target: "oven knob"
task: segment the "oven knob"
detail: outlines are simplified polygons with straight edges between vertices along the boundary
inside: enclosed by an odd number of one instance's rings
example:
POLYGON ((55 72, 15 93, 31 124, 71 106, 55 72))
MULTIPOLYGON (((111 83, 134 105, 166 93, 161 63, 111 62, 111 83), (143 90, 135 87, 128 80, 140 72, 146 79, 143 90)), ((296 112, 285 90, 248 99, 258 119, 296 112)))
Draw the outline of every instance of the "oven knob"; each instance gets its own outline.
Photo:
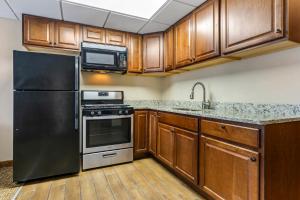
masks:
POLYGON ((103 113, 100 111, 98 111, 97 114, 100 115, 103 113))
POLYGON ((91 111, 90 114, 93 115, 96 113, 93 111, 91 111))
POLYGON ((122 114, 123 114, 123 111, 121 110, 117 113, 122 114))
POLYGON ((127 110, 125 110, 125 114, 128 114, 130 112, 127 110))

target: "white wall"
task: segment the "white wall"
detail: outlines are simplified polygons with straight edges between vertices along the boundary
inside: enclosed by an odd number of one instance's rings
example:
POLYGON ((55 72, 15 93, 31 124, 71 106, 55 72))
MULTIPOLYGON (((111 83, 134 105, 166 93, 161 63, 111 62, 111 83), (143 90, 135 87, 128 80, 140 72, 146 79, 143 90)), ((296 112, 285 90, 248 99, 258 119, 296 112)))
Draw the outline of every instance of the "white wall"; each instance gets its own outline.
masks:
POLYGON ((91 90, 95 89, 108 90, 120 90, 124 91, 124 95, 126 100, 157 100, 161 99, 162 90, 161 83, 161 78, 146 77, 136 76, 123 75, 101 74, 86 72, 82 72, 81 81, 81 90, 89 89, 91 90))
POLYGON ((0 19, 0 36, 1 40, 0 47, 0 92, 1 90, 0 99, 0 161, 7 160, 12 160, 12 145, 13 139, 12 135, 13 129, 13 85, 12 78, 13 66, 12 62, 13 50, 19 50, 23 49, 22 44, 22 30, 21 23, 16 21, 0 19))
MULTIPOLYGON (((188 100, 193 84, 197 81, 203 82, 206 86, 211 100, 225 102, 241 102, 264 103, 277 103, 300 104, 300 47, 253 58, 233 62, 194 71, 188 72, 167 78, 163 81, 164 88, 162 96, 162 99, 167 100, 188 100)), ((196 99, 202 98, 202 92, 200 88, 196 88, 196 99)))

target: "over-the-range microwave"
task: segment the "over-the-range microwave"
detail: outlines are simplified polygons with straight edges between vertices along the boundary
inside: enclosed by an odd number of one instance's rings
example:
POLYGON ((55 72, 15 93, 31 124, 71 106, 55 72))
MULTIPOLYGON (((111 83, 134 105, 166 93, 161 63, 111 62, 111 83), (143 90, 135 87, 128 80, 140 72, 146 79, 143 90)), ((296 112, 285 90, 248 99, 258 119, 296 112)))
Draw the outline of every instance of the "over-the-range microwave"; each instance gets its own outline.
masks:
POLYGON ((101 73, 119 73, 123 74, 126 73, 127 69, 127 47, 109 45, 92 43, 83 42, 81 46, 81 69, 84 71, 97 71, 101 73))

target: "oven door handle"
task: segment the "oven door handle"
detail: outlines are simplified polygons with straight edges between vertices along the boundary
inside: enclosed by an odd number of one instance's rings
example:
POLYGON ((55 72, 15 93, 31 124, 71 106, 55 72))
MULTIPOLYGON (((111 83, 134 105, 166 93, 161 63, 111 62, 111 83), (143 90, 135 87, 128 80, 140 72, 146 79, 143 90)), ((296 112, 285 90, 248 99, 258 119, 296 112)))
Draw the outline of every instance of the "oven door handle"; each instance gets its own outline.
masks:
POLYGON ((83 116, 84 120, 95 120, 100 119, 98 120, 105 119, 120 119, 129 118, 133 118, 133 114, 129 115, 117 115, 101 116, 89 117, 83 116))
POLYGON ((113 157, 117 156, 117 153, 109 153, 111 154, 106 154, 102 155, 103 157, 104 158, 113 157))

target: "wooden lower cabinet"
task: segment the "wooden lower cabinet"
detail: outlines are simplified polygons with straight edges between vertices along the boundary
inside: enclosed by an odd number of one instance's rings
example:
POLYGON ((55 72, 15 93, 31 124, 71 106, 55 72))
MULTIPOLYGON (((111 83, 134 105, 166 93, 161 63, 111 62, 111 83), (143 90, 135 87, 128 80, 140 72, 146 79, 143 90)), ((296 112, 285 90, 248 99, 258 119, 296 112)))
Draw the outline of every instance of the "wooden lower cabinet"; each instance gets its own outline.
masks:
POLYGON ((200 188, 205 192, 215 199, 220 200, 259 200, 259 155, 257 152, 246 149, 202 136, 201 138, 200 153, 200 188))
POLYGON ((157 151, 157 112, 151 111, 149 113, 149 152, 153 155, 155 156, 157 151))
POLYGON ((173 167, 174 159, 174 134, 175 128, 166 124, 158 123, 157 145, 157 158, 163 162, 164 163, 171 167, 173 167))
POLYGON ((137 155, 137 157, 145 153, 147 153, 148 149, 148 111, 135 111, 134 114, 134 152, 135 158, 137 155))
POLYGON ((198 176, 198 172, 197 174, 198 168, 198 133, 195 133, 181 129, 175 129, 175 142, 174 140, 175 155, 174 166, 175 170, 196 184, 197 184, 198 180, 197 178, 198 176))

